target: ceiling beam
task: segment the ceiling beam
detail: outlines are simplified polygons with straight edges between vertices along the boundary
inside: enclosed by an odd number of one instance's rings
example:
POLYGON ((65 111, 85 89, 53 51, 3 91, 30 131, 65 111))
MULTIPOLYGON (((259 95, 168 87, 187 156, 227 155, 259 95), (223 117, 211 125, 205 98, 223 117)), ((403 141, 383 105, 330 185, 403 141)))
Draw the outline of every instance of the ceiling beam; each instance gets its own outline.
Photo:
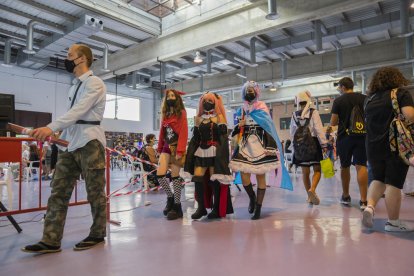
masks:
POLYGON ((65 27, 61 25, 55 23, 51 21, 40 18, 24 12, 11 8, 2 4, 0 4, 0 9, 1 9, 10 13, 23 17, 33 20, 35 20, 45 25, 49 25, 54 27, 64 32, 65 31, 65 27))
MULTIPOLYGON (((155 40, 149 40, 138 45, 132 46, 122 51, 117 52, 109 57, 109 62, 111 66, 116 74, 123 74, 146 67, 152 64, 156 63, 157 58, 164 60, 173 60, 182 56, 190 54, 196 49, 205 50, 213 48, 226 43, 238 40, 244 37, 254 36, 271 30, 290 27, 314 20, 320 19, 328 14, 335 14, 368 6, 379 1, 375 0, 327 0, 311 1, 293 0, 289 2, 282 1, 278 6, 280 13, 285 15, 274 21, 264 19, 267 13, 267 2, 262 1, 255 3, 245 2, 237 8, 231 10, 231 12, 216 16, 213 20, 208 20, 203 22, 160 37, 155 40)), ((111 77, 111 75, 100 71, 102 61, 96 61, 94 68, 96 73, 105 78, 111 77)))
POLYGON ((134 7, 120 0, 104 1, 75 0, 74 0, 64 0, 88 10, 92 11, 105 16, 114 20, 122 23, 134 28, 138 29, 151 35, 156 36, 161 34, 161 20, 155 16, 146 12, 143 10, 134 7))
MULTIPOLYGON (((21 24, 14 21, 8 20, 9 19, 0 18, 0 23, 3 23, 11 26, 20 28, 24 30, 28 29, 27 28, 27 25, 21 24)), ((42 35, 49 36, 54 34, 52 33, 47 31, 41 30, 34 28, 33 31, 42 35)))
MULTIPOLYGON (((343 59, 348 61, 344 65, 343 70, 347 72, 373 70, 382 66, 394 66, 400 64, 411 64, 414 60, 407 60, 405 56, 405 38, 397 38, 372 44, 367 44, 350 48, 343 48, 343 59)), ((297 79, 335 73, 337 69, 336 58, 336 52, 332 51, 320 55, 304 56, 290 60, 286 60, 287 64, 287 79, 297 79), (303 66, 303 64, 312 64, 312 66, 303 66)), ((209 90, 226 89, 232 87, 240 87, 240 79, 236 75, 237 71, 234 71, 210 76, 204 76, 204 89, 209 90)), ((257 82, 266 82, 272 79, 272 71, 270 66, 274 67, 273 78, 275 80, 281 79, 281 62, 278 61, 272 64, 262 64, 254 68, 246 67, 246 74, 249 80, 257 77, 257 82)), ((183 90, 190 94, 199 92, 199 78, 183 82, 183 90)), ((331 82, 329 89, 335 91, 331 82)), ((269 96, 275 97, 275 94, 269 96)))
POLYGON ((46 5, 36 2, 32 0, 17 0, 41 12, 45 12, 49 14, 53 15, 59 18, 63 18, 71 22, 75 22, 78 18, 77 17, 61 11, 50 7, 46 5))

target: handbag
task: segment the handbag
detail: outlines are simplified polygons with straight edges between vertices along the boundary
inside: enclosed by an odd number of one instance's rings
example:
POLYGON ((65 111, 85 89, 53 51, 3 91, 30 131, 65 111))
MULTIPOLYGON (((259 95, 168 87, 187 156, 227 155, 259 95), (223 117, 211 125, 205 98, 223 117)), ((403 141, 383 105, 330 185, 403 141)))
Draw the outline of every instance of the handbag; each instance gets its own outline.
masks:
POLYGON ((330 178, 334 176, 335 175, 333 162, 332 161, 326 154, 323 155, 324 159, 320 161, 321 166, 321 170, 323 174, 324 178, 330 178))

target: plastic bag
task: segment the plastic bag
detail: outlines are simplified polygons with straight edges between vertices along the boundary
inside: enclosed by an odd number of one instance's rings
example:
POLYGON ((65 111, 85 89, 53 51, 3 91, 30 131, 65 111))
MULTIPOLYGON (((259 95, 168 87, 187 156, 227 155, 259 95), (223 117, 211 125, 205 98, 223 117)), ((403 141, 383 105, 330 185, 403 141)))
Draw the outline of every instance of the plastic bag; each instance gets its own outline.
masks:
POLYGON ((334 176, 335 175, 333 162, 332 161, 328 156, 324 154, 324 158, 321 162, 320 160, 322 175, 323 173, 324 178, 330 178, 334 176))

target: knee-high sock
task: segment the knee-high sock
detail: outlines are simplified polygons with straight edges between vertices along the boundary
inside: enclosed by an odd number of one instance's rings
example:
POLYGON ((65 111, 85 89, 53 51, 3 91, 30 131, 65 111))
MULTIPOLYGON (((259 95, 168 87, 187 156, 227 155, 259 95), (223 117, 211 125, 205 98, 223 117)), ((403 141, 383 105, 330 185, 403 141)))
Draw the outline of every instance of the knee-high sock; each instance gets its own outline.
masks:
POLYGON ((254 192, 252 184, 250 183, 249 185, 245 186, 243 185, 244 188, 248 195, 250 199, 254 199, 256 196, 254 192))
POLYGON ((257 204, 262 205, 263 200, 265 195, 266 189, 263 189, 257 188, 257 204))
POLYGON ((179 177, 174 177, 173 180, 174 198, 174 202, 175 204, 179 204, 180 203, 181 195, 182 186, 181 181, 179 177))
POLYGON ((167 197, 173 197, 173 194, 170 188, 169 182, 167 178, 163 175, 159 176, 157 174, 158 181, 162 188, 163 188, 167 195, 167 197))

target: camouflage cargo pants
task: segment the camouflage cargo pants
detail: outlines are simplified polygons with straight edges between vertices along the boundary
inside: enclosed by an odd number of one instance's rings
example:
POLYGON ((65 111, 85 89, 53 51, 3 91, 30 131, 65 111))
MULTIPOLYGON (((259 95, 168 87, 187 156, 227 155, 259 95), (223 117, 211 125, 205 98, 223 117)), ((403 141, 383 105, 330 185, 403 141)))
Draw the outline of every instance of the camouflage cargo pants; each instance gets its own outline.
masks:
POLYGON ((87 199, 90 203, 93 220, 89 236, 99 238, 106 237, 106 205, 105 182, 105 149, 99 141, 94 140, 89 142, 83 147, 71 152, 63 152, 59 153, 58 159, 52 181, 52 189, 51 194, 48 200, 48 207, 45 219, 43 237, 41 241, 47 244, 60 247, 69 203, 76 181, 81 173, 85 180, 87 195, 87 199))

